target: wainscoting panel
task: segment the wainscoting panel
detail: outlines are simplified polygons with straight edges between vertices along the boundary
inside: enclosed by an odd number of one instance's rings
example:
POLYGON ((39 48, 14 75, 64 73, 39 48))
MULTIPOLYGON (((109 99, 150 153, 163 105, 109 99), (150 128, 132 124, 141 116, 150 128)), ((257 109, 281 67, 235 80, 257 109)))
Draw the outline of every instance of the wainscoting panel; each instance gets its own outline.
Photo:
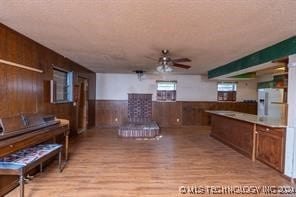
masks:
POLYGON ((208 110, 228 110, 242 112, 246 113, 255 114, 257 113, 257 103, 232 102, 182 102, 182 112, 183 120, 182 122, 184 126, 187 126, 210 125, 210 120, 211 122, 210 115, 205 111, 208 110))
POLYGON ((152 107, 153 115, 153 119, 162 127, 172 127, 181 126, 182 124, 182 103, 180 102, 153 102, 153 109, 152 107))
MULTIPOLYGON (((230 110, 253 114, 256 114, 257 110, 257 103, 229 102, 208 102, 204 101, 188 102, 183 101, 173 102, 159 102, 153 101, 152 116, 153 120, 157 121, 161 127, 167 127, 190 126, 206 126, 210 125, 211 118, 209 114, 204 111, 208 110, 230 110)), ((109 100, 96 100, 96 126, 99 127, 109 128, 110 127, 117 127, 122 123, 127 121, 127 101, 109 100)))
POLYGON ((96 101, 96 126, 101 127, 117 127, 121 124, 128 121, 128 117, 127 111, 128 107, 128 101, 111 101, 103 100, 101 101, 96 101))

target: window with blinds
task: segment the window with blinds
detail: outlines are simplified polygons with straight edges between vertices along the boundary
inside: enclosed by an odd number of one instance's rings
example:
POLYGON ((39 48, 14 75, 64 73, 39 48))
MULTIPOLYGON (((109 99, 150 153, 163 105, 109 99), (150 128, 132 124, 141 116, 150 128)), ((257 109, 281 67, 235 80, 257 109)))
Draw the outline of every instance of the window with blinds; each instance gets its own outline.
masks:
POLYGON ((237 87, 237 83, 233 82, 219 82, 217 85, 217 100, 220 101, 236 101, 236 95, 237 87))
POLYGON ((73 94, 72 95, 73 87, 73 76, 72 72, 68 72, 61 69, 54 68, 53 71, 53 75, 52 88, 52 102, 56 103, 63 102, 72 102, 73 94))
POLYGON ((156 81, 157 83, 157 101, 176 101, 176 87, 177 81, 156 81))

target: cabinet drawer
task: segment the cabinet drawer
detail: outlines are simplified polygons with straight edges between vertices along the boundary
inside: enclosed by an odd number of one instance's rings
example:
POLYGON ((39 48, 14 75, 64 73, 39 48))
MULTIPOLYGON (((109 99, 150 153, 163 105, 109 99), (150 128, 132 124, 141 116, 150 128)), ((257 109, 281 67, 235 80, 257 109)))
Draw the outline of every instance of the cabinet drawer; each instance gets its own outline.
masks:
POLYGON ((260 125, 256 125, 256 131, 267 132, 271 134, 276 135, 282 137, 284 134, 285 129, 283 128, 276 128, 268 127, 260 125))

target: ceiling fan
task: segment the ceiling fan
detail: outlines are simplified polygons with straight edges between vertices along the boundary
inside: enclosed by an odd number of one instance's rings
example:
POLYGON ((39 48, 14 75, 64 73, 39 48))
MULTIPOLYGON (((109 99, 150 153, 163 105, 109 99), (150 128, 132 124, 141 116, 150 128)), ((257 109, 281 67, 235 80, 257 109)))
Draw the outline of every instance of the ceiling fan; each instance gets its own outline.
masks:
MULTIPOLYGON (((187 69, 191 68, 191 66, 178 63, 181 62, 190 62, 192 61, 188 58, 184 58, 172 59, 169 55, 169 50, 165 49, 163 50, 162 51, 162 55, 158 60, 159 65, 158 63, 157 71, 162 72, 170 72, 174 69, 171 67, 176 67, 180 68, 187 69)), ((155 60, 154 58, 150 58, 150 59, 154 59, 155 60)))

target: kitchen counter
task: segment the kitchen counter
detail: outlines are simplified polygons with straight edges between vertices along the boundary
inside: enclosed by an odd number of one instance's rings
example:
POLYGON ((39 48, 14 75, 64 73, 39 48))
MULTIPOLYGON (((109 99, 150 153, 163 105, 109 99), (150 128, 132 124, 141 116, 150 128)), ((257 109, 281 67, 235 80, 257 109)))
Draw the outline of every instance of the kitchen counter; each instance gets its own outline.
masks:
POLYGON ((212 114, 213 114, 227 117, 252 123, 256 124, 270 127, 275 128, 285 128, 288 126, 282 122, 278 120, 274 120, 266 118, 260 118, 256 115, 244 113, 232 111, 211 110, 210 110, 205 111, 212 114))
POLYGON ((211 127, 212 125, 210 136, 211 136, 236 150, 246 156, 252 159, 253 161, 258 160, 268 165, 273 168, 282 173, 284 169, 284 157, 286 129, 286 125, 279 121, 270 120, 269 118, 261 119, 256 115, 232 111, 214 111, 210 110, 206 112, 211 113, 211 127))

